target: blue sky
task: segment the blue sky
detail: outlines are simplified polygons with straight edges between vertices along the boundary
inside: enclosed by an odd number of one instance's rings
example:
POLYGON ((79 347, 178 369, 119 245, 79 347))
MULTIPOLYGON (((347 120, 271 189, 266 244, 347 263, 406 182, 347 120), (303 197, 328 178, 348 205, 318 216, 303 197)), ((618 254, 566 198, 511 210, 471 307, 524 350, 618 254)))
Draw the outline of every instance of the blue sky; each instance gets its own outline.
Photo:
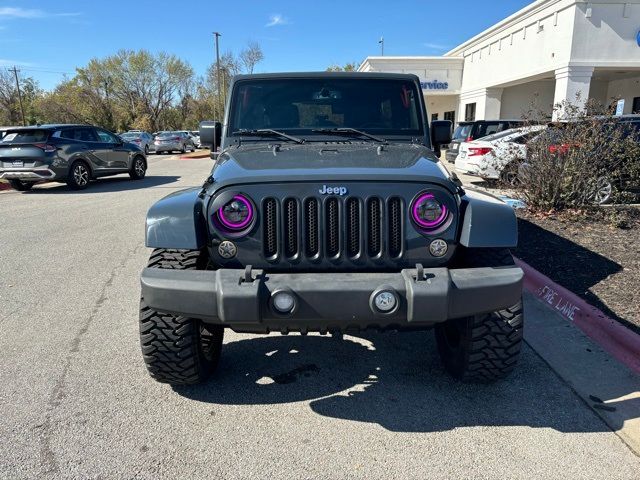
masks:
POLYGON ((448 1, 392 1, 388 0, 307 2, 303 1, 255 1, 193 0, 186 2, 162 2, 158 0, 55 0, 0 0, 0 68, 16 64, 27 75, 35 77, 45 89, 53 88, 66 74, 72 75, 76 67, 85 65, 91 58, 107 56, 123 48, 170 52, 186 60, 202 75, 214 58, 212 31, 221 31, 221 50, 239 51, 249 41, 258 41, 263 49, 265 58, 256 71, 324 70, 328 65, 362 61, 367 56, 380 54, 379 37, 385 37, 385 55, 440 55, 528 4, 529 0, 472 1, 468 0, 448 1))

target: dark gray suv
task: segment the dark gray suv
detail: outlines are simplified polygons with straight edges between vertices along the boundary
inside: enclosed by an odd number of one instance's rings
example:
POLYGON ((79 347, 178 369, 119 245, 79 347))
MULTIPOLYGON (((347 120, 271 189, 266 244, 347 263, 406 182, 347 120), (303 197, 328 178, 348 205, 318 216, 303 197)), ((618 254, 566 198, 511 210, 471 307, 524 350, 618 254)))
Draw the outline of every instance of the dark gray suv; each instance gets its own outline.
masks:
POLYGON ((36 182, 47 181, 66 182, 70 188, 77 190, 86 188, 91 180, 100 177, 125 173, 129 173, 132 179, 143 179, 146 173, 147 161, 144 153, 138 146, 126 142, 115 134, 94 126, 61 124, 30 127, 18 127, 7 130, 0 143, 0 179, 7 179, 15 190, 23 191, 30 190, 36 182))
MULTIPOLYGON (((462 380, 490 381, 504 377, 515 367, 522 340, 522 270, 515 265, 509 249, 517 244, 517 224, 513 209, 497 198, 478 191, 465 190, 437 159, 433 150, 451 140, 451 121, 429 122, 419 81, 415 75, 342 72, 262 74, 237 77, 232 84, 222 137, 222 150, 203 186, 172 193, 152 206, 146 218, 146 245, 154 250, 141 276, 140 337, 144 359, 151 376, 162 383, 183 384, 202 382, 217 367, 225 328, 252 333, 356 332, 368 329, 412 330, 434 328, 441 357, 447 370, 462 380)), ((201 129, 202 142, 212 145, 215 128, 201 129)))

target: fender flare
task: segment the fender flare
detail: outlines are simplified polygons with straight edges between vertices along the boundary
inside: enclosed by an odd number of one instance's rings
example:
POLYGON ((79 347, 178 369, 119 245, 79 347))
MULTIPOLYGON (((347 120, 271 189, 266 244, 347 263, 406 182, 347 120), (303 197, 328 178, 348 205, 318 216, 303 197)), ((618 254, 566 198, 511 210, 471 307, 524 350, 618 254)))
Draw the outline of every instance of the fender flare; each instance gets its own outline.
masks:
POLYGON ((187 249, 194 250, 201 249, 207 244, 207 230, 202 199, 198 195, 202 188, 190 188, 170 194, 157 202, 148 210, 146 220, 145 245, 150 248, 187 249))
POLYGON ((497 197, 477 190, 465 189, 465 194, 461 200, 461 227, 459 244, 469 248, 516 248, 518 241, 518 233, 517 218, 513 209, 497 197))

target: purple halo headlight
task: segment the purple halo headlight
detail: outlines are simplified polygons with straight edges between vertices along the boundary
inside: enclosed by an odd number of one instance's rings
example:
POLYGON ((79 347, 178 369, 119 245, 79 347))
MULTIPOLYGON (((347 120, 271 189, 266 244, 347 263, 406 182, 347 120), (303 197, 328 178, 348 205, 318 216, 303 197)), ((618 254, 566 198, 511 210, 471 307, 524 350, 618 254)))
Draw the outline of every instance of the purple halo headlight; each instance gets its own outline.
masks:
POLYGON ((412 218, 414 221, 420 228, 430 230, 434 229, 442 225, 448 217, 448 211, 446 205, 441 203, 430 193, 423 193, 416 198, 412 204, 411 209, 412 218))
POLYGON ((217 216, 220 223, 223 227, 232 231, 238 231, 243 229, 249 225, 253 219, 254 215, 254 209, 250 200, 245 196, 238 194, 233 197, 230 201, 217 210, 217 216))

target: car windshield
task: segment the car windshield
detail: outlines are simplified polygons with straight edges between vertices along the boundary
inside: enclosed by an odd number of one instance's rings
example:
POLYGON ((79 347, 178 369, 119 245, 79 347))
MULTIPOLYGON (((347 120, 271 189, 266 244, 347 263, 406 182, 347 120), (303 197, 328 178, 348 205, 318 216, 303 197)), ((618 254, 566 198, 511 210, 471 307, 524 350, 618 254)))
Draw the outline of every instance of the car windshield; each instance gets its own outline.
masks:
POLYGON ((140 138, 142 134, 138 133, 124 133, 119 136, 123 138, 124 139, 133 139, 140 138))
POLYGON ((467 124, 465 125, 459 125, 455 130, 452 137, 453 140, 464 140, 468 137, 472 127, 472 124, 467 124))
POLYGON ((22 143, 35 143, 46 142, 50 133, 46 130, 22 130, 20 131, 11 131, 7 132, 5 136, 0 140, 0 143, 13 143, 17 144, 22 143))
POLYGON ((508 129, 510 130, 505 130, 501 132, 489 135, 482 138, 483 141, 492 141, 502 139, 502 138, 511 136, 518 133, 522 132, 522 129, 508 129))
POLYGON ((156 137, 161 138, 165 138, 174 137, 178 135, 178 132, 163 132, 156 137))
MULTIPOLYGON (((307 138, 314 135, 332 135, 326 132, 313 132, 320 129, 352 128, 383 136, 422 136, 423 130, 417 89, 413 82, 405 80, 385 79, 328 78, 306 79, 255 79, 238 81, 233 91, 230 116, 231 134, 264 129, 284 131, 290 134, 302 135, 307 138)), ((251 139, 270 138, 267 136, 256 136, 251 139)))

